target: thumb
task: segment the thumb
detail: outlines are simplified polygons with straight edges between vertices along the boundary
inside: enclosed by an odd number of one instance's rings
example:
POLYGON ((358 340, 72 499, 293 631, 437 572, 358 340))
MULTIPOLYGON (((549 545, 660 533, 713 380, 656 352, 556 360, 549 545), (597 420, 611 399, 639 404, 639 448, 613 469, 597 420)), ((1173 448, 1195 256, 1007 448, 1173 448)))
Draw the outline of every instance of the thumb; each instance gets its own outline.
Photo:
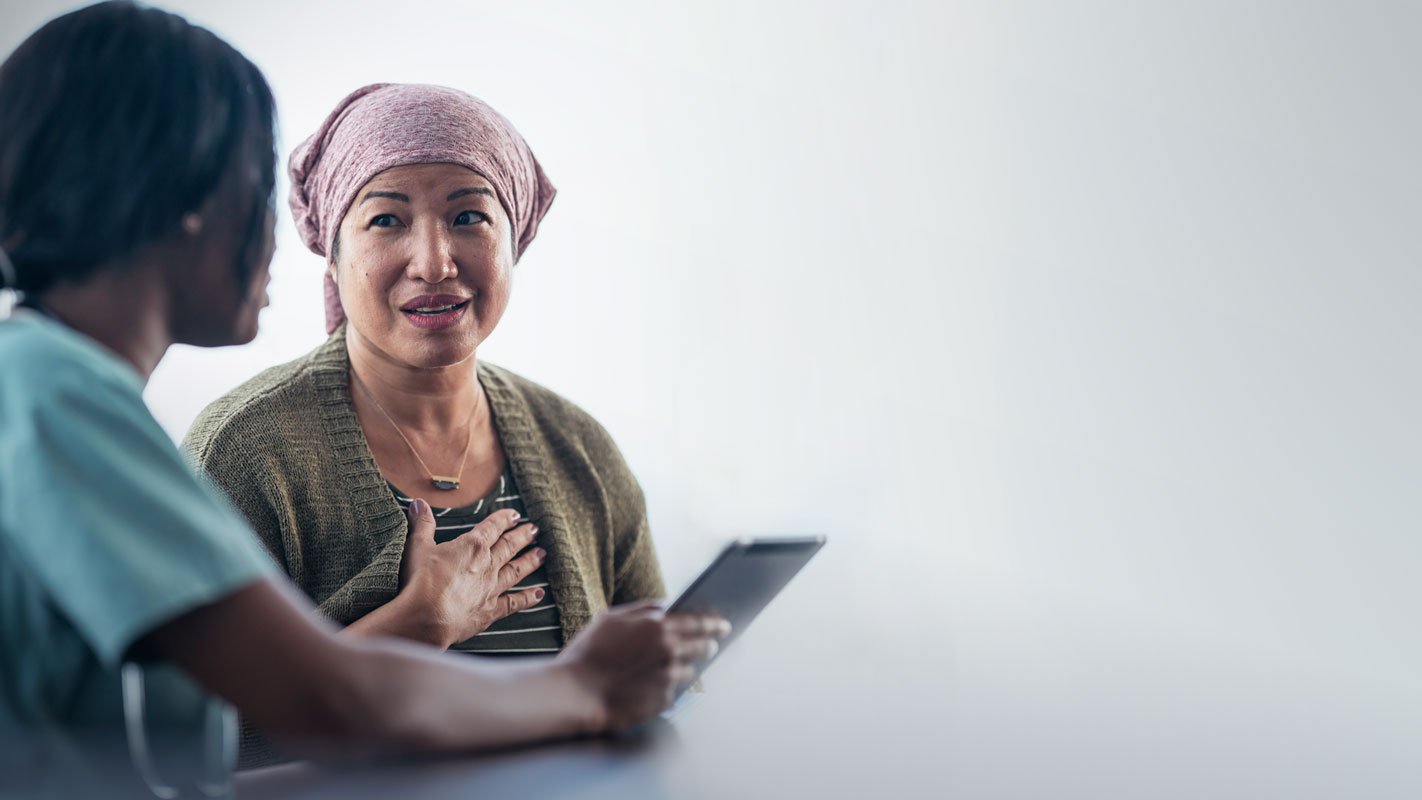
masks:
POLYGON ((407 537, 401 559, 399 584, 402 589, 409 584, 422 561, 421 555, 429 548, 434 546, 434 520, 428 504, 420 499, 412 499, 407 509, 407 537))
POLYGON ((430 507, 427 502, 419 498, 413 498, 409 504, 407 511, 408 526, 407 531, 407 549, 413 549, 434 545, 435 521, 430 507))

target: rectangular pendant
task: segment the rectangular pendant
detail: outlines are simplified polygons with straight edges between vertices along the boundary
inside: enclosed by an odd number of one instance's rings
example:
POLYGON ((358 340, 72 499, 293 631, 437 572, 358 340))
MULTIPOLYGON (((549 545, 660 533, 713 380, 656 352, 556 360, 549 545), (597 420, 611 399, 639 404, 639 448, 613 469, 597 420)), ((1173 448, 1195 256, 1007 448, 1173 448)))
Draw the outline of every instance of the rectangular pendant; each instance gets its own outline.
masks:
POLYGON ((437 489, 449 491, 458 489, 460 483, 456 478, 444 476, 434 476, 430 476, 432 485, 437 489))

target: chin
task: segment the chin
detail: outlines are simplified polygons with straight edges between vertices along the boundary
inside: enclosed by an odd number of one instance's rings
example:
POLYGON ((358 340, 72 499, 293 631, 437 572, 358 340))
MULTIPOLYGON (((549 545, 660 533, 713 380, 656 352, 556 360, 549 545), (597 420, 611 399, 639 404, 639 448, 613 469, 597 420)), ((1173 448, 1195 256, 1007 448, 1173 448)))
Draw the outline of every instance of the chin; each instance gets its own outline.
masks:
POLYGON ((221 347, 248 344, 256 338, 259 328, 257 318, 244 315, 237 320, 229 321, 227 325, 216 324, 218 320, 208 320, 206 326, 194 326, 175 339, 177 343, 200 347, 221 347))
POLYGON ((223 342, 213 346, 244 345, 250 343, 255 339, 259 331, 258 313, 254 312, 249 313, 245 312, 240 314, 228 327, 223 342))
POLYGON ((428 342, 403 349, 406 362, 412 366, 424 369, 433 369, 451 367, 468 361, 474 357, 476 348, 473 344, 461 341, 447 341, 445 342, 428 342))
POLYGON ((437 330, 421 330, 408 323, 399 324, 387 332, 385 343, 375 343, 378 347, 409 366, 421 369, 436 369, 458 365, 472 358, 481 339, 475 320, 466 317, 457 325, 437 330))
POLYGON ((254 323, 249 326, 245 326, 235 332, 228 344, 233 345, 243 345, 248 344, 255 340, 259 330, 257 325, 254 323))

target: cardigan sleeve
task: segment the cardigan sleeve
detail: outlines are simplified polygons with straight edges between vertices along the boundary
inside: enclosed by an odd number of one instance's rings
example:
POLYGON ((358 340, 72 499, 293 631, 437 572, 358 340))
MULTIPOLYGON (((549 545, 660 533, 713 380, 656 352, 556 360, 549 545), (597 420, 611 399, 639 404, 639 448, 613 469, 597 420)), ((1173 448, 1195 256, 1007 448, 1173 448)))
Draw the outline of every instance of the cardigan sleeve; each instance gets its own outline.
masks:
POLYGON ((608 433, 598 424, 593 422, 594 441, 589 449, 602 480, 611 508, 613 548, 613 592, 610 603, 617 604, 665 597, 666 591, 651 535, 643 491, 621 453, 608 433))
POLYGON ((627 502, 632 507, 617 515, 620 519, 617 526, 614 555, 615 567, 613 605, 651 598, 665 598, 666 592, 653 544, 641 491, 632 478, 636 500, 627 502))
POLYGON ((318 610, 328 618, 343 626, 350 624, 393 599, 398 589, 397 581, 404 551, 405 535, 400 535, 391 539, 368 563, 318 603, 318 610))

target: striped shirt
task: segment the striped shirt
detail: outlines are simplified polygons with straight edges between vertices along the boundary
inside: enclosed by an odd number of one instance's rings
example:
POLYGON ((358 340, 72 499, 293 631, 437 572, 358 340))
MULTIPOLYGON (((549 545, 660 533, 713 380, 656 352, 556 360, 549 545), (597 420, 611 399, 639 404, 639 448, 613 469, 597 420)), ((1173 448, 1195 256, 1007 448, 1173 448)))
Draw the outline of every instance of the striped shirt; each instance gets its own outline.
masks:
MULTIPOLYGON (((521 654, 556 653, 562 648, 563 640, 559 612, 544 566, 540 566, 516 585, 516 589, 544 588, 544 598, 534 606, 494 622, 484 631, 451 647, 451 652, 467 652, 483 654, 521 654)), ((516 509, 521 516, 527 516, 511 472, 506 468, 493 490, 474 504, 461 508, 442 508, 431 506, 436 525, 435 538, 437 543, 448 542, 469 531, 494 512, 505 509, 516 509)), ((407 510, 411 499, 391 484, 391 491, 402 508, 407 510)), ((533 543, 547 548, 540 534, 533 543)))

